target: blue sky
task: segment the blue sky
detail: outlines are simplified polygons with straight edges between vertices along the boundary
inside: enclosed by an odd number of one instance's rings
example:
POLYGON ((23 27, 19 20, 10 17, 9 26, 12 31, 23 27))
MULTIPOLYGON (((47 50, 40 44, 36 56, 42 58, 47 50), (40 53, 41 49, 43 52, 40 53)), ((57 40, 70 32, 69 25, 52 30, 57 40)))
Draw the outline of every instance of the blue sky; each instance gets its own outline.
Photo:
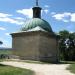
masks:
MULTIPOLYGON (((23 25, 25 21, 31 18, 32 18, 32 9, 31 9, 34 5, 35 7, 35 0, 0 0, 0 40, 3 41, 3 45, 0 45, 0 47, 12 47, 12 39, 10 35, 9 35, 10 33, 20 31, 20 29, 23 25)), ((39 6, 42 7, 42 18, 49 22, 54 32, 56 32, 56 33, 62 30, 67 30, 71 32, 75 32, 75 0, 39 0, 39 6)))

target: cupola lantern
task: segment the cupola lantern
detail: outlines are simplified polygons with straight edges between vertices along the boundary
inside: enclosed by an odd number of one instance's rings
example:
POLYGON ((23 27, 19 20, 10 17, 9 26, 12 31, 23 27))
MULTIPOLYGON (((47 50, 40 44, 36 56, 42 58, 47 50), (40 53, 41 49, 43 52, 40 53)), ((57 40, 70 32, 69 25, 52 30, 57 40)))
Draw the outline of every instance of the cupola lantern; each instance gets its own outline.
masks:
POLYGON ((38 6, 38 0, 36 0, 36 5, 37 6, 33 7, 33 18, 41 18, 41 7, 38 6))

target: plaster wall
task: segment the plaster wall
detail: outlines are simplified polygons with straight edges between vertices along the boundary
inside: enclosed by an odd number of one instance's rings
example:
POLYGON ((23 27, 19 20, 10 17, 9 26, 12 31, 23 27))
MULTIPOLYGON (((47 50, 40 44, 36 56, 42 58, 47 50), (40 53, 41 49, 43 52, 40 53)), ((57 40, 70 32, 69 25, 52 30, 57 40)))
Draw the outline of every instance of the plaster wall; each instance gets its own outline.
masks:
POLYGON ((50 34, 46 32, 42 32, 38 31, 39 32, 28 32, 20 33, 12 34, 12 39, 13 53, 14 54, 18 56, 20 56, 21 59, 32 60, 48 61, 54 61, 52 62, 58 61, 58 52, 57 41, 56 37, 52 34, 50 34))

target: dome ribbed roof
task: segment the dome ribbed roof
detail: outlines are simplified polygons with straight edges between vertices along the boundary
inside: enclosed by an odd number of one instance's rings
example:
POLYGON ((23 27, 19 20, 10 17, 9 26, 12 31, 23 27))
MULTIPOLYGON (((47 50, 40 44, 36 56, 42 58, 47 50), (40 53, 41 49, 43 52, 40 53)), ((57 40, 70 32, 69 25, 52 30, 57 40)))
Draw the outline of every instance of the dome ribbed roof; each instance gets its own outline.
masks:
POLYGON ((24 25, 21 29, 21 31, 26 31, 34 28, 38 26, 45 30, 49 32, 52 32, 52 29, 47 21, 44 20, 39 18, 33 18, 33 19, 26 21, 24 25))

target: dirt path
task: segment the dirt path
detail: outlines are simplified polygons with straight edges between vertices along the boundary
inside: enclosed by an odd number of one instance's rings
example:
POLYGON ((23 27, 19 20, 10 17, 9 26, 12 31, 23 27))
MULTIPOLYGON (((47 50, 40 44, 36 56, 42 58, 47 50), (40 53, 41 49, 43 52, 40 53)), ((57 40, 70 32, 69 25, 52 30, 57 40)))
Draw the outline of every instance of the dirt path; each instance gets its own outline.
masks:
POLYGON ((70 73, 68 70, 65 69, 70 65, 68 64, 35 64, 22 62, 15 62, 9 61, 11 62, 7 61, 9 62, 0 62, 1 63, 6 65, 10 65, 16 67, 24 68, 33 70, 34 72, 35 70, 36 75, 75 75, 75 74, 70 73))

